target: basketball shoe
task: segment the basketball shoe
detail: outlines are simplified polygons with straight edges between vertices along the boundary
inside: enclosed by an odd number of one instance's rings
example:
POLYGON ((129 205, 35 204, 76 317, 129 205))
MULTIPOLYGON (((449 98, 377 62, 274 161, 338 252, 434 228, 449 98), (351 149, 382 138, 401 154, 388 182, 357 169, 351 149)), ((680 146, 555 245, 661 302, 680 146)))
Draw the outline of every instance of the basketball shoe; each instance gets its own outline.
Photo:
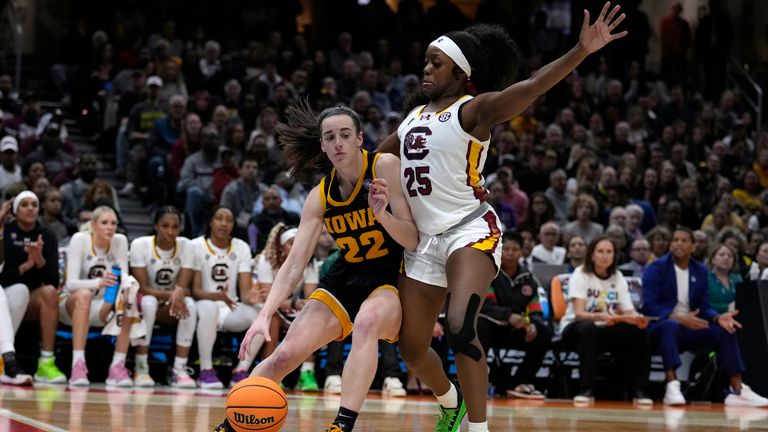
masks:
POLYGON ((459 432, 463 417, 466 415, 466 407, 461 390, 456 385, 458 403, 455 408, 446 408, 441 405, 440 408, 441 413, 435 428, 435 432, 459 432))

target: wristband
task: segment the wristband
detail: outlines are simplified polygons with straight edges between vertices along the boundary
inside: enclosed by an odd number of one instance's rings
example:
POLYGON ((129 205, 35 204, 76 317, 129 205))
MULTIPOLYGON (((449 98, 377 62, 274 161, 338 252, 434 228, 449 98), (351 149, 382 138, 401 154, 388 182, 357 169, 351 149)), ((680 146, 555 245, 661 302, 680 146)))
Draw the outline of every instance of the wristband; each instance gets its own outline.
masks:
POLYGON ((720 316, 720 314, 716 314, 712 319, 713 324, 714 323, 718 323, 718 320, 720 316))

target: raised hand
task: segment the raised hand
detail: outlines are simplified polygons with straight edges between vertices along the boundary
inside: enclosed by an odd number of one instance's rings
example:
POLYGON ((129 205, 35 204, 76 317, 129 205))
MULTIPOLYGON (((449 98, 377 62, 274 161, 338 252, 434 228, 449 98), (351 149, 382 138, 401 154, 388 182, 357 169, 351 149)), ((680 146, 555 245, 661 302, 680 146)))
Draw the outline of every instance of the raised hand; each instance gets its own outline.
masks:
POLYGON ((616 17, 620 10, 620 6, 616 5, 608 12, 611 2, 606 2, 594 24, 589 25, 590 17, 588 10, 584 9, 584 19, 579 39, 580 45, 590 53, 597 51, 612 41, 620 38, 626 36, 628 32, 624 31, 617 33, 612 33, 616 28, 624 19, 626 15, 622 13, 616 17))
POLYGON ((6 200, 0 207, 0 226, 4 225, 7 222, 11 215, 12 200, 6 200))

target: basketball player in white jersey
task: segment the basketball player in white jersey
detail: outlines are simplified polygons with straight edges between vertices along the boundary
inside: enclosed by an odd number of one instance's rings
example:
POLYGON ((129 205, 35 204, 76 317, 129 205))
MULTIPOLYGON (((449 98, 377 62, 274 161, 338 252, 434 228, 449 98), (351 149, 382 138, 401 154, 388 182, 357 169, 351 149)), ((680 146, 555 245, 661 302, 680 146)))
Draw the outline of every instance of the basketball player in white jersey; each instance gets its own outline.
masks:
MULTIPOLYGON (((120 268, 121 280, 128 276, 128 241, 124 235, 116 233, 117 225, 117 216, 114 210, 106 206, 100 206, 93 211, 88 232, 80 232, 73 235, 67 250, 67 256, 65 290, 66 299, 60 303, 59 310, 61 322, 72 327, 73 345, 72 372, 70 378, 70 386, 86 386, 90 385, 84 351, 89 327, 104 327, 116 299, 118 279, 113 272, 113 264, 120 268)), ((117 337, 115 349, 106 385, 124 387, 129 387, 133 385, 130 372, 125 368, 125 361, 130 341, 131 320, 125 320, 117 337)))
POLYGON ((196 384, 187 371, 187 361, 197 322, 197 314, 194 300, 186 295, 187 291, 177 283, 181 271, 184 254, 188 252, 187 248, 188 239, 179 236, 181 225, 181 213, 175 207, 166 206, 157 210, 154 216, 154 235, 139 237, 130 244, 130 263, 131 273, 139 283, 142 296, 141 309, 146 325, 147 331, 144 337, 133 341, 136 346, 134 382, 137 387, 150 387, 155 384, 149 373, 148 354, 155 321, 165 325, 176 325, 176 354, 169 378, 170 386, 182 388, 195 388, 196 384), (172 308, 175 302, 183 304, 183 313, 179 317, 172 308))
POLYGON ((486 192, 481 174, 487 154, 491 129, 494 125, 512 120, 538 97, 568 75, 586 56, 627 33, 611 33, 624 18, 617 6, 610 10, 607 2, 594 25, 589 26, 589 14, 586 10, 578 44, 562 57, 543 67, 530 79, 508 86, 514 75, 518 56, 514 44, 502 28, 484 25, 473 26, 464 31, 451 32, 432 41, 426 52, 422 90, 428 101, 410 112, 394 134, 382 143, 379 150, 399 154, 401 158, 401 183, 422 238, 417 252, 405 252, 405 277, 400 285, 403 317, 400 339, 401 353, 408 366, 437 396, 442 411, 435 430, 454 431, 459 429, 462 417, 468 415, 470 432, 487 431, 486 400, 488 381, 485 353, 477 337, 476 321, 485 293, 500 265, 500 226, 497 215, 485 200, 486 192), (449 343, 455 353, 459 380, 464 395, 449 381, 436 354, 429 346, 435 321, 447 301, 446 332, 449 343), (480 93, 474 98, 467 93, 480 93))
MULTIPOLYGON (((233 212, 229 208, 221 207, 213 212, 203 236, 194 239, 188 243, 189 254, 185 253, 183 268, 193 270, 192 292, 196 302, 198 318, 197 338, 200 361, 199 385, 203 388, 214 389, 224 387, 213 368, 212 353, 216 338, 217 331, 241 332, 247 330, 257 316, 263 305, 259 291, 252 288, 251 254, 248 244, 241 240, 232 237, 235 221, 233 212)), ((248 370, 264 341, 264 336, 253 339, 251 354, 237 364, 235 370, 248 370)))

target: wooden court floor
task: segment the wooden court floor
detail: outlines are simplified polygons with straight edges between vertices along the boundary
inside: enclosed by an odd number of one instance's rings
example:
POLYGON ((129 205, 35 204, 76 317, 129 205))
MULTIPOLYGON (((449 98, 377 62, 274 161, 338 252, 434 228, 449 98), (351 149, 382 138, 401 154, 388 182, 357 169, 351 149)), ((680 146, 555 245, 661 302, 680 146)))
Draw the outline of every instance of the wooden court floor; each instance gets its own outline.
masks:
MULTIPOLYGON (((71 389, 62 386, 29 388, 0 387, 0 432, 74 431, 210 431, 222 418, 226 392, 185 391, 163 387, 147 390, 107 390, 102 385, 83 390, 71 389)), ((617 431, 621 432, 644 431, 728 431, 768 429, 768 409, 746 408, 728 408, 718 404, 688 406, 684 408, 670 408, 657 404, 647 409, 634 408, 630 403, 599 403, 584 407, 575 407, 571 402, 557 401, 535 402, 496 398, 489 402, 489 425, 491 431, 617 431)), ((436 404, 433 398, 425 396, 413 396, 397 399, 384 399, 375 392, 371 392, 356 425, 355 431, 432 431, 436 417, 436 404)), ((326 425, 334 418, 340 398, 289 392, 289 417, 282 431, 324 431, 326 425)))

